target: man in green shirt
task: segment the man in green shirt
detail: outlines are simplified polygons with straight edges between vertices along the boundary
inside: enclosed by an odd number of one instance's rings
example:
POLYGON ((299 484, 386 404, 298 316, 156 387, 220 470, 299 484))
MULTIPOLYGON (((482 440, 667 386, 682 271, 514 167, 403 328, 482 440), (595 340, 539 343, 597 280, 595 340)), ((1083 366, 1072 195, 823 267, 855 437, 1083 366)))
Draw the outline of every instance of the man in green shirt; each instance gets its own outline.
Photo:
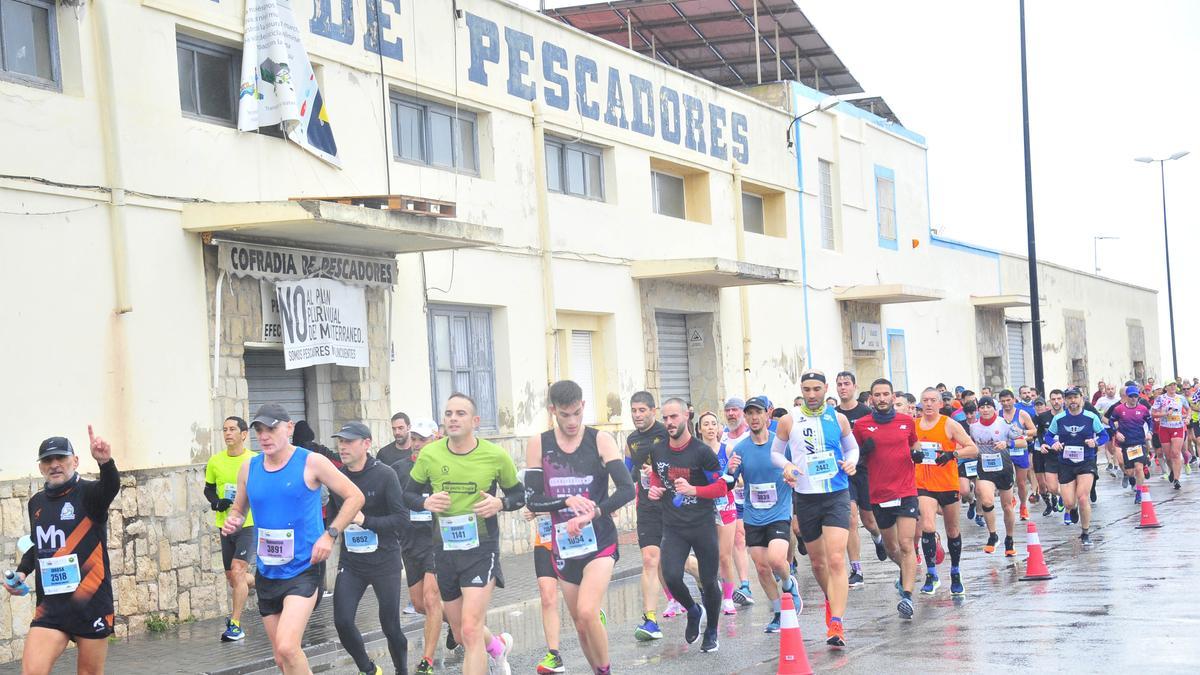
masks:
MULTIPOLYGON (((215 515, 215 524, 218 530, 224 525, 227 513, 236 495, 239 472, 243 464, 258 454, 248 450, 245 446, 248 434, 248 425, 241 417, 231 416, 224 420, 222 431, 226 449, 210 458, 206 464, 204 493, 215 515)), ((227 642, 240 641, 245 635, 240 625, 241 614, 255 578, 248 567, 255 562, 254 529, 251 514, 247 512, 243 527, 233 535, 220 534, 223 565, 228 583, 232 591, 232 611, 221 639, 227 642)))
POLYGON ((475 402, 467 395, 457 393, 450 396, 444 407, 444 422, 448 436, 426 445, 413 466, 404 496, 406 506, 413 510, 427 510, 434 514, 434 537, 436 577, 445 612, 454 634, 465 647, 463 675, 481 675, 488 672, 511 673, 507 658, 512 649, 512 637, 508 634, 493 635, 483 623, 493 589, 505 585, 500 566, 498 512, 519 510, 524 504, 524 487, 518 479, 513 461, 503 448, 486 440, 476 438, 475 431, 479 423, 475 402), (504 490, 503 499, 495 495, 497 485, 504 490))

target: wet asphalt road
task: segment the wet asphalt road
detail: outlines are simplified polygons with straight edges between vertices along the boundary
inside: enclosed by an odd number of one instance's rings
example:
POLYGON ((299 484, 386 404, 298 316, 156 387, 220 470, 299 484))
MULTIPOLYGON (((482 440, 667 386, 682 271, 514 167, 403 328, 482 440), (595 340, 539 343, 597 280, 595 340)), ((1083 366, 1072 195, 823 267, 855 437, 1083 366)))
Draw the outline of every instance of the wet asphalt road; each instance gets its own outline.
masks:
MULTIPOLYGON (((1054 580, 1024 583, 1025 524, 1017 522, 1017 558, 982 554, 986 531, 968 522, 964 528, 963 572, 968 593, 964 601, 951 600, 948 588, 948 558, 941 568, 943 585, 934 596, 915 595, 917 610, 912 622, 897 618, 896 567, 891 562, 864 561, 865 587, 852 591, 846 619, 847 648, 837 651, 824 645, 823 597, 805 566, 799 576, 807 609, 799 616, 808 656, 815 671, 961 673, 996 669, 1051 672, 1197 672, 1200 668, 1200 605, 1195 598, 1200 567, 1200 519, 1196 515, 1200 486, 1200 473, 1177 493, 1156 475, 1151 483, 1162 530, 1137 530, 1140 512, 1119 482, 1102 474, 1092 530, 1095 547, 1085 552, 1078 542, 1079 527, 1064 526, 1058 513, 1042 519, 1040 504, 1033 512, 1054 580)), ((607 603, 613 672, 775 673, 780 639, 761 630, 770 617, 764 602, 731 617, 722 617, 720 650, 713 654, 700 654, 698 646, 683 643, 683 617, 663 620, 664 640, 637 643, 632 636, 642 608, 637 578, 612 585, 607 603)), ((536 597, 523 606, 492 612, 488 624, 512 633, 517 643, 510 660, 514 673, 532 673, 545 651, 536 597)), ((569 672, 585 673, 589 671, 564 608, 561 650, 569 672)), ((457 672, 458 664, 452 659, 441 672, 457 672)), ((863 532, 863 553, 874 550, 863 532)), ((637 555, 629 546, 624 555, 637 555)))

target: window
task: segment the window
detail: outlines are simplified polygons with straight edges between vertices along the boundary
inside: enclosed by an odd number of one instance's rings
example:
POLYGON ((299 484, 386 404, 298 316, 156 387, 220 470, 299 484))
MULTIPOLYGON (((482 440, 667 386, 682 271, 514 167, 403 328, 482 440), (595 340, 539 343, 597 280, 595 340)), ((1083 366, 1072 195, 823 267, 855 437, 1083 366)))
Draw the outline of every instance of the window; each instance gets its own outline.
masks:
POLYGON ((819 160, 819 179, 821 218, 821 247, 828 250, 836 250, 833 203, 832 176, 832 164, 825 160, 819 160))
POLYGON ((876 188, 877 221, 879 245, 893 250, 897 248, 897 234, 894 172, 884 167, 875 166, 876 188))
POLYGON ((764 199, 761 196, 754 194, 743 192, 742 195, 743 227, 744 231, 759 234, 765 234, 765 229, 764 199))
POLYGON ((579 143, 571 143, 555 140, 547 140, 545 145, 547 170, 547 187, 551 191, 603 201, 604 197, 603 156, 603 148, 579 143))
MULTIPOLYGON (((187 36, 177 35, 178 73, 181 109, 186 117, 236 127, 238 119, 238 99, 241 62, 241 51, 187 36)), ((259 129, 260 133, 283 139, 281 125, 269 125, 259 129)))
POLYGON ((888 345, 888 353, 890 368, 889 377, 895 390, 908 392, 909 388, 908 384, 905 336, 902 330, 889 330, 887 331, 888 345))
POLYGON ((652 188, 653 210, 658 214, 678 218, 685 218, 685 194, 684 181, 682 177, 656 171, 652 171, 652 188))
POLYGON ((0 77, 58 89, 60 82, 55 7, 53 0, 0 0, 0 77))
POLYGON ((441 419, 444 403, 451 394, 458 392, 467 394, 475 400, 482 429, 495 430, 497 426, 497 413, 490 310, 447 306, 429 306, 429 327, 430 351, 433 391, 433 406, 437 419, 441 419))
POLYGON ((583 418, 584 424, 594 424, 597 420, 597 402, 595 398, 595 378, 593 374, 593 335, 592 331, 576 330, 570 330, 569 361, 570 377, 581 387, 585 404, 583 418))
POLYGON ((459 110, 439 104, 411 98, 394 95, 391 100, 392 112, 392 129, 394 141, 394 155, 396 159, 472 173, 478 173, 478 153, 477 118, 474 113, 459 110))

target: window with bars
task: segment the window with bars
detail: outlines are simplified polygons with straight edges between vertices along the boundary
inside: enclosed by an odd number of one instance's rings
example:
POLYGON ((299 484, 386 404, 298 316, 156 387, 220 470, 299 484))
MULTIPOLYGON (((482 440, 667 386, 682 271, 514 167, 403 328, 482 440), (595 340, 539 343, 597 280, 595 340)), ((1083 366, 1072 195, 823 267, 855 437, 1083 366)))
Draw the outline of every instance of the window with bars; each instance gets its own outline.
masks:
POLYGON ((821 247, 828 250, 836 250, 836 239, 833 204, 833 178, 832 163, 825 160, 819 160, 819 178, 821 221, 821 247))
POLYGON ((599 201, 604 201, 603 149, 592 145, 548 139, 545 144, 547 172, 547 189, 553 192, 571 195, 599 201))
POLYGON ((479 170, 477 117, 475 113, 415 98, 393 94, 391 99, 393 144, 394 157, 399 160, 476 174, 479 170))
POLYGON ((51 0, 0 0, 0 78, 59 90, 61 83, 55 3, 51 0))
POLYGON ((429 306, 429 331, 433 409, 438 420, 442 417, 444 403, 451 394, 458 392, 469 395, 475 400, 482 430, 497 430, 497 409, 491 321, 491 311, 487 309, 447 306, 429 306))
POLYGON ((875 175, 876 185, 877 227, 880 246, 887 248, 896 249, 898 237, 897 232, 895 193, 895 179, 893 171, 884 167, 876 166, 875 175))

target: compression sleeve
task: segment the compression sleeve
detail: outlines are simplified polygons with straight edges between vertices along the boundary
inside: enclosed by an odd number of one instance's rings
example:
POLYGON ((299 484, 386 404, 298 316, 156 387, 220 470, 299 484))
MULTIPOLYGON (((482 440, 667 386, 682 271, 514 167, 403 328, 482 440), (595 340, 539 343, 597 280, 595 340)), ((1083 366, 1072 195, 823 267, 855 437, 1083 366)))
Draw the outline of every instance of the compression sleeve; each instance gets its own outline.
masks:
POLYGON ((851 433, 841 437, 841 444, 843 456, 843 460, 857 464, 860 456, 860 449, 857 441, 853 434, 851 433))
POLYGON ((106 518, 109 507, 120 491, 120 475, 115 465, 115 460, 110 459, 99 467, 99 480, 88 485, 83 500, 87 513, 97 521, 106 518))
POLYGON ((218 507, 218 503, 219 499, 216 490, 216 485, 213 483, 206 483, 203 493, 209 504, 212 510, 216 511, 218 507))
POLYGON ((37 548, 35 546, 29 548, 23 555, 15 571, 23 573, 27 577, 33 573, 36 568, 36 556, 37 548))
POLYGON ((614 459, 604 463, 615 489, 609 496, 597 505, 604 514, 611 514, 631 501, 635 495, 634 484, 629 471, 625 469, 620 461, 614 459))
MULTIPOLYGON (((383 530, 398 530, 408 523, 407 513, 401 497, 403 489, 395 472, 388 470, 384 482, 384 496, 387 506, 387 515, 370 516, 364 513, 363 528, 376 531, 383 530)), ((380 468, 388 466, 383 463, 380 468)))
POLYGON ((501 499, 503 503, 502 511, 515 511, 526 505, 525 496, 526 488, 520 481, 516 481, 513 485, 507 487, 501 486, 504 495, 501 499))
POLYGON ((705 499, 715 499, 727 494, 729 490, 728 486, 723 479, 722 481, 711 475, 709 477, 712 482, 706 485, 700 486, 696 486, 696 496, 705 499))
POLYGON ((778 468, 785 468, 789 462, 788 453, 788 440, 782 440, 776 436, 773 441, 771 447, 771 458, 772 464, 778 468))
POLYGON ((566 508, 566 497, 550 497, 545 494, 543 468, 531 468, 526 470, 525 477, 525 504, 532 512, 553 512, 566 508))
POLYGON ((426 497, 423 493, 432 493, 432 489, 431 484, 427 481, 419 481, 414 478, 408 481, 404 488, 402 495, 402 501, 405 506, 414 511, 425 511, 424 501, 426 497))

